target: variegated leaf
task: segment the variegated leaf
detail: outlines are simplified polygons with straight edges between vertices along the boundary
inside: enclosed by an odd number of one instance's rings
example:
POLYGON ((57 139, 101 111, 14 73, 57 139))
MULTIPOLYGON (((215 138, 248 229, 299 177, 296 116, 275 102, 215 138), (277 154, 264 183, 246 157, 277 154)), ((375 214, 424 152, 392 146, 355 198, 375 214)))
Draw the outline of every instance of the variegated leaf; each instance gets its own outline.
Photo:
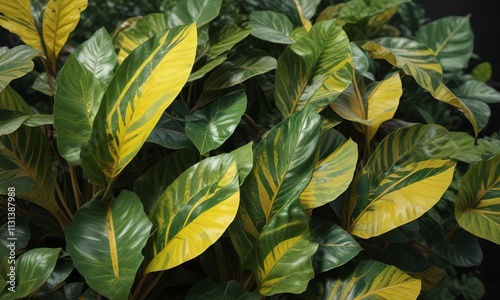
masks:
POLYGON ((0 92, 13 80, 21 77, 33 70, 34 67, 33 58, 39 55, 40 53, 32 48, 28 46, 24 45, 20 45, 10 49, 3 47, 0 48, 0 92))
POLYGON ((38 51, 42 51, 43 49, 40 35, 35 22, 31 8, 31 0, 18 0, 14 1, 0 1, 0 25, 21 38, 24 43, 38 51))

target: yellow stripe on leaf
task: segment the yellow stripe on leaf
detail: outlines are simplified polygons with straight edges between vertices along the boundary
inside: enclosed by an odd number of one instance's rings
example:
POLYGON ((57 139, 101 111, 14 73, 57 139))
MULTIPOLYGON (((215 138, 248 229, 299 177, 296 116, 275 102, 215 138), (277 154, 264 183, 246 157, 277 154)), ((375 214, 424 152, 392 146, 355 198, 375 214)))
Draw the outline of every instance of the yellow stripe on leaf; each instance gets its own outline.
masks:
POLYGON ((43 50, 40 35, 36 26, 31 9, 31 0, 4 0, 0 2, 0 26, 19 36, 24 43, 36 50, 43 50))

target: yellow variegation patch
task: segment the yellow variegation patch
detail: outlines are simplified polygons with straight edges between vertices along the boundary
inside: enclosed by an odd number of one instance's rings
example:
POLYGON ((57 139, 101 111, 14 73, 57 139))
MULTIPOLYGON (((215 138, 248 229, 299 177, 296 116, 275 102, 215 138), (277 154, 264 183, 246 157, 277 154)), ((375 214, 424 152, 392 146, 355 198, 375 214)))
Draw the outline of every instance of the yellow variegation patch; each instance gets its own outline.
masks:
POLYGON ((43 49, 39 33, 34 20, 31 10, 31 0, 4 0, 0 2, 0 25, 13 33, 18 35, 22 40, 22 41, 36 50, 41 50, 43 49))

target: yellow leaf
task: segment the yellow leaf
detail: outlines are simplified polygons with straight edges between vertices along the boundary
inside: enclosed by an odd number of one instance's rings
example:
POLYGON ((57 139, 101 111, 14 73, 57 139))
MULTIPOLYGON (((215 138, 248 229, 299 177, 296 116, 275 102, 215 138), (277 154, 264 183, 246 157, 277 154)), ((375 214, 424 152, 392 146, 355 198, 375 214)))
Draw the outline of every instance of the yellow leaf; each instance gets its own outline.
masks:
POLYGON ((30 0, 2 0, 0 3, 0 25, 20 37, 22 41, 36 50, 42 50, 42 46, 40 36, 33 17, 30 6, 31 2, 30 0))

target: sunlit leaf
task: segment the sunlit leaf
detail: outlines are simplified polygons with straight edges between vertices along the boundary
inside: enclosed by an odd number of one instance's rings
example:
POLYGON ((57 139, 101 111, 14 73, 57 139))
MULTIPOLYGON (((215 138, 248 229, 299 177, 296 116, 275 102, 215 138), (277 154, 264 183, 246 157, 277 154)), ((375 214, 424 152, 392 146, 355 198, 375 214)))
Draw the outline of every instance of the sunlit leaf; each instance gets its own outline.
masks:
POLYGON ((239 177, 240 181, 240 185, 242 184, 250 172, 253 166, 253 143, 251 142, 239 148, 232 151, 231 153, 235 159, 237 164, 239 177))
POLYGON ((24 43, 36 50, 40 51, 43 50, 40 36, 31 9, 31 0, 18 0, 14 1, 4 1, 0 2, 0 26, 19 36, 24 43))

